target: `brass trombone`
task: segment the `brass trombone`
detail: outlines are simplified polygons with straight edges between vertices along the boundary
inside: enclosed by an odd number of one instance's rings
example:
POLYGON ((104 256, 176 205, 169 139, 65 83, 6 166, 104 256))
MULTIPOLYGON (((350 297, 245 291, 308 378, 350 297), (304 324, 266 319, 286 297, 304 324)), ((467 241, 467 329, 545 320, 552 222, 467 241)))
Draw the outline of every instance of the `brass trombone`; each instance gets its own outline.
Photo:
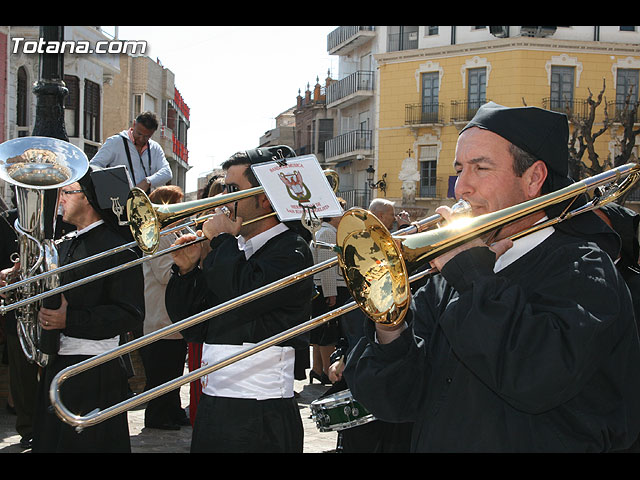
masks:
MULTIPOLYGON (((57 268, 24 279, 1 288, 0 295, 29 283, 69 270, 137 246, 147 255, 104 271, 8 304, 0 304, 0 315, 12 310, 43 299, 140 264, 206 239, 204 236, 185 244, 169 247, 160 251, 157 250, 160 236, 184 229, 188 229, 205 221, 212 215, 203 215, 173 227, 166 228, 171 225, 203 212, 253 196, 264 193, 264 188, 260 186, 249 189, 178 204, 154 204, 142 190, 135 188, 131 190, 127 203, 128 222, 134 241, 57 268)), ((323 171, 335 193, 339 186, 339 177, 335 171, 328 169, 323 171)), ((261 217, 244 221, 246 225, 277 214, 273 212, 261 217)))
POLYGON ((628 164, 578 182, 562 189, 515 206, 469 219, 454 220, 442 228, 421 231, 422 227, 439 223, 441 219, 437 214, 392 236, 375 216, 363 209, 351 209, 344 214, 338 227, 336 251, 338 256, 200 313, 114 349, 62 370, 53 380, 50 389, 50 400, 58 416, 65 422, 79 430, 96 424, 203 376, 316 327, 343 313, 359 307, 373 321, 385 324, 396 324, 402 321, 407 311, 410 298, 409 282, 438 272, 434 269, 427 269, 410 277, 407 273, 409 262, 424 262, 481 235, 551 206, 572 199, 570 204, 561 215, 516 234, 512 238, 518 238, 600 207, 616 200, 634 185, 640 177, 640 165, 628 164), (158 339, 204 321, 333 266, 338 262, 354 301, 346 305, 265 340, 215 364, 204 367, 101 411, 96 410, 83 417, 70 412, 60 401, 60 387, 65 380, 91 368, 150 343, 158 339), (590 195, 591 201, 569 212, 570 205, 582 194, 590 195))

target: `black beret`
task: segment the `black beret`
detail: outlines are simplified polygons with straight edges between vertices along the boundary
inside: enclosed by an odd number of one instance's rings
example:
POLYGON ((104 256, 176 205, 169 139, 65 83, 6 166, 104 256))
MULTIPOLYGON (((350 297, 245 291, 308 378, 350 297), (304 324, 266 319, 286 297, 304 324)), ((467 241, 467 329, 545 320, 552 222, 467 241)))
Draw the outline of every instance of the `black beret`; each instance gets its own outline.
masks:
POLYGON ((543 161, 551 171, 561 177, 568 177, 568 146, 569 132, 567 115, 535 107, 506 107, 492 102, 488 102, 480 107, 471 121, 465 126, 461 132, 472 127, 479 127, 493 132, 504 138, 523 150, 543 161))

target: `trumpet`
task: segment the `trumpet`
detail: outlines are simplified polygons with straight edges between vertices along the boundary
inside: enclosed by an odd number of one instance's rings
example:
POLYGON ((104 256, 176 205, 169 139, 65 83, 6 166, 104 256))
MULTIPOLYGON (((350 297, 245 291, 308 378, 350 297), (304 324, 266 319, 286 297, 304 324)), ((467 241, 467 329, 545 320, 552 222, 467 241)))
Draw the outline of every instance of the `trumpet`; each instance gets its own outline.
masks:
POLYGON ((407 313, 410 299, 409 283, 421 278, 439 273, 433 268, 425 269, 411 276, 407 273, 415 264, 429 260, 472 239, 553 205, 570 200, 569 204, 559 216, 517 233, 511 237, 516 239, 605 205, 617 199, 632 187, 640 177, 640 165, 627 164, 518 205, 477 217, 454 220, 439 228, 429 228, 442 222, 440 215, 435 215, 391 235, 379 220, 367 210, 356 208, 346 211, 338 226, 337 242, 334 247, 338 257, 318 264, 236 298, 121 346, 60 371, 53 380, 49 392, 51 402, 57 415, 64 421, 78 430, 94 425, 219 369, 313 329, 344 313, 359 308, 373 321, 388 325, 401 323, 407 313), (215 364, 203 367, 101 411, 97 409, 85 416, 74 415, 60 401, 60 387, 68 378, 169 335, 221 314, 336 265, 339 265, 353 299, 350 303, 249 347, 215 364), (568 209, 582 193, 592 197, 591 201, 572 210, 568 209))

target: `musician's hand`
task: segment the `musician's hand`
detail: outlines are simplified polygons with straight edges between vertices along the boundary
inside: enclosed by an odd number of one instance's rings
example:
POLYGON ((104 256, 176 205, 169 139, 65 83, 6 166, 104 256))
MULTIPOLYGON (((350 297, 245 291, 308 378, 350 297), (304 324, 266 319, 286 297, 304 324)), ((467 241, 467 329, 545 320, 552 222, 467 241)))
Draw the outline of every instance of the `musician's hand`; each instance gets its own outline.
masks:
POLYGON ((204 223, 202 228, 204 233, 207 237, 210 240, 222 233, 228 233, 234 236, 237 236, 242 226, 243 219, 237 216, 234 220, 230 218, 220 209, 216 209, 215 214, 204 223))
POLYGON ((341 359, 333 363, 329 366, 328 373, 328 377, 333 384, 341 380, 342 376, 345 366, 343 358, 339 358, 341 359))
POLYGON ((325 297, 325 301, 327 306, 330 307, 334 307, 336 304, 337 297, 335 296, 328 296, 330 297, 325 297))
MULTIPOLYGON (((0 288, 8 285, 10 281, 11 277, 16 276, 19 271, 20 263, 16 262, 12 267, 4 269, 0 271, 0 288)), ((2 298, 6 298, 7 293, 2 293, 0 296, 2 298)))
MULTIPOLYGON (((481 238, 475 238, 457 247, 430 261, 431 266, 441 271, 445 264, 454 257, 461 252, 475 247, 482 246, 487 247, 496 254, 496 259, 498 258, 513 246, 513 242, 507 238, 488 245, 481 238)), ((441 214, 444 220, 449 221, 452 215, 452 211, 449 207, 444 206, 436 208, 436 213, 441 214)))
MULTIPOLYGON (((171 253, 174 262, 179 268, 181 274, 185 274, 192 270, 200 262, 201 252, 201 246, 196 243, 176 250, 171 253)), ((197 235, 187 234, 177 238, 172 246, 175 245, 182 245, 186 243, 192 242, 197 239, 198 236, 202 236, 202 232, 198 230, 197 235)))
POLYGON ((68 303, 63 293, 61 296, 61 306, 57 309, 50 309, 43 307, 41 307, 38 313, 38 319, 40 324, 44 330, 63 330, 66 326, 66 316, 68 303))
POLYGON ((399 227, 400 227, 412 224, 411 223, 410 217, 409 213, 403 210, 395 216, 399 227))

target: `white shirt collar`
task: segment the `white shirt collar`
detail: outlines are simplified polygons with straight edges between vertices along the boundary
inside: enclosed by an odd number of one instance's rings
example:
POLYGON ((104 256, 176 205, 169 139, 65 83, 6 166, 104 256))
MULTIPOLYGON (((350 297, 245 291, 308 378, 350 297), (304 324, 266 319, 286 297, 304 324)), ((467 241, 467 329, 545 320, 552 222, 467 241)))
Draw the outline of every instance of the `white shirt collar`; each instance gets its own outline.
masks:
MULTIPOLYGON (((523 256, 541 243, 552 234, 554 233, 555 229, 551 226, 550 226, 523 237, 513 242, 513 247, 508 250, 496 260, 494 267, 495 274, 523 256)), ((548 219, 546 216, 538 222, 539 223, 548 219)))
POLYGON ((97 221, 81 229, 82 230, 77 230, 70 233, 66 236, 72 238, 83 234, 100 225, 104 223, 104 219, 101 219, 97 221))
POLYGON ((270 239, 289 229, 284 223, 280 223, 275 226, 247 240, 246 240, 241 236, 238 237, 238 246, 240 250, 244 251, 247 260, 266 243, 270 239))

